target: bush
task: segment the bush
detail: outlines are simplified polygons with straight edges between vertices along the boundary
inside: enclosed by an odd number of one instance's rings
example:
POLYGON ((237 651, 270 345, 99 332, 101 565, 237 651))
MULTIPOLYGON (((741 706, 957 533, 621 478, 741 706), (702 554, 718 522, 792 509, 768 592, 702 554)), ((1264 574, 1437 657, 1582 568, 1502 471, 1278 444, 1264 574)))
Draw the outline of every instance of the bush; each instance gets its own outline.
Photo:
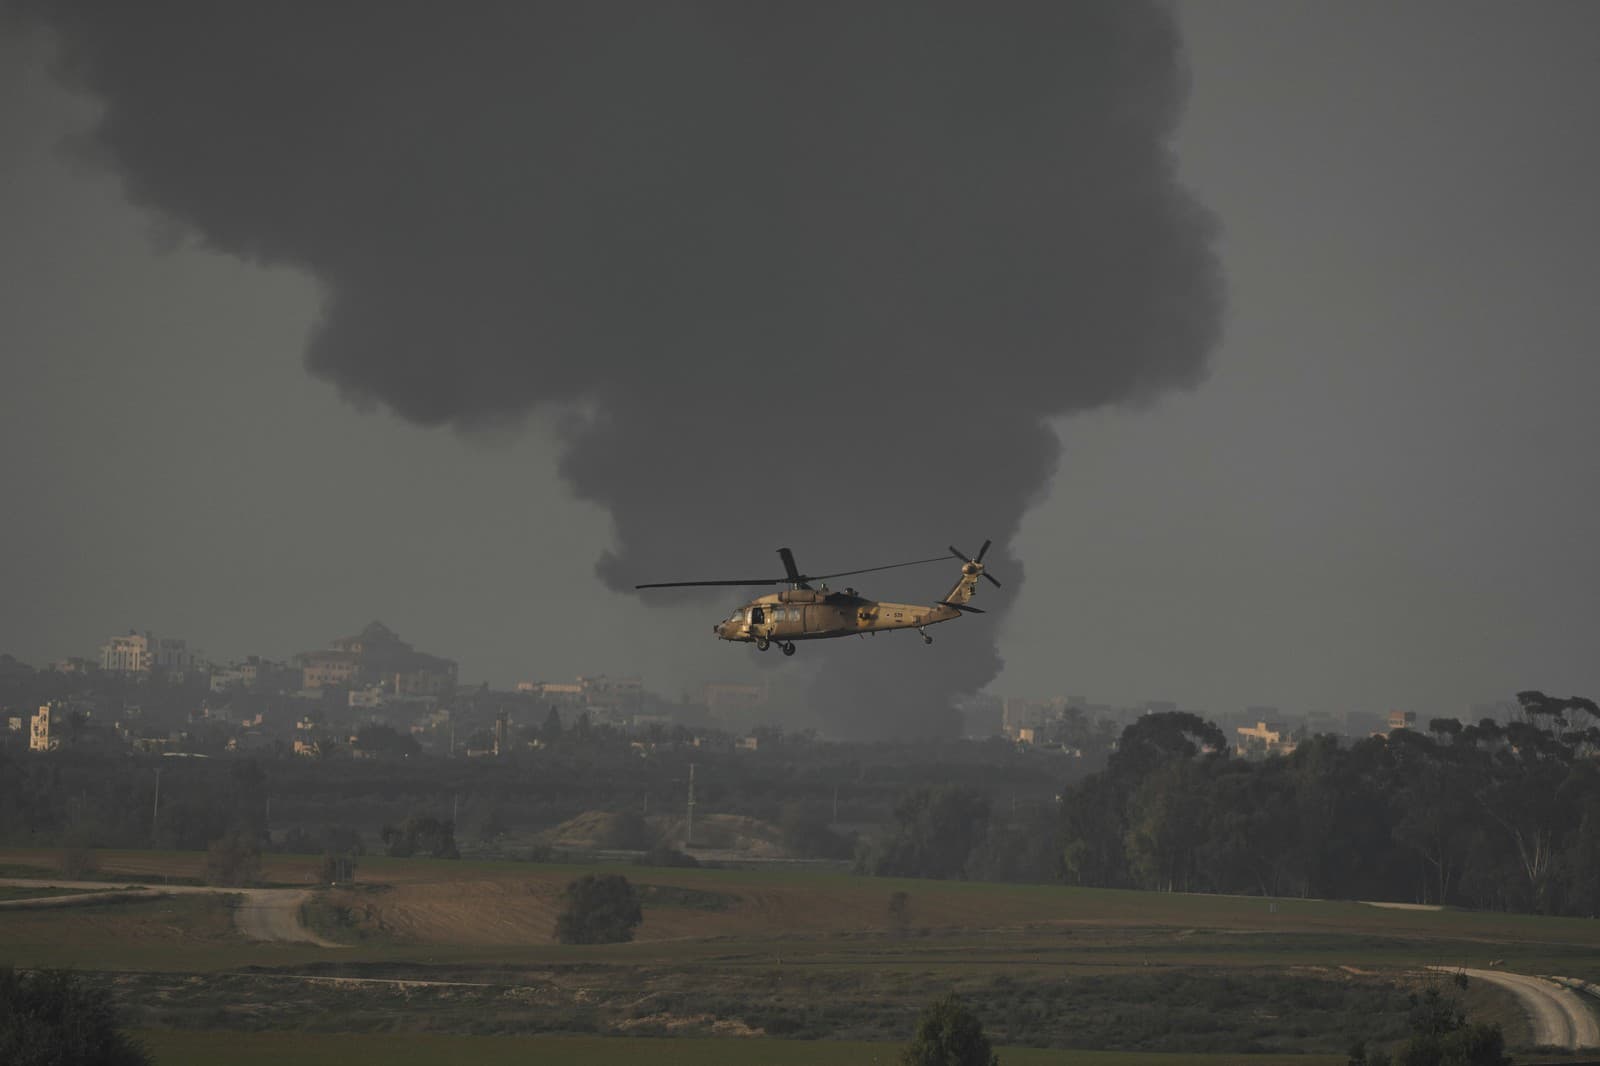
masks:
POLYGON ((903 1051, 900 1057, 901 1066, 998 1066, 998 1061, 976 1015, 962 1004, 956 994, 952 993, 932 1004, 922 1012, 915 1038, 903 1051))
POLYGON ((118 1019, 107 993, 90 987, 74 974, 60 971, 38 971, 20 974, 9 967, 0 970, 0 1061, 10 1066, 150 1066, 152 1060, 140 1044, 117 1030, 118 1019))
POLYGON ((634 929, 642 922, 642 909, 637 891, 625 877, 615 874, 597 875, 591 874, 568 884, 564 892, 568 907, 558 916, 555 934, 560 942, 566 944, 594 944, 632 941, 634 929))
POLYGON ((616 850, 635 850, 646 851, 656 846, 659 837, 640 812, 629 810, 612 815, 599 842, 601 847, 616 850))
POLYGON ((657 845, 635 859, 635 865, 661 867, 696 868, 702 864, 692 856, 668 845, 657 845))

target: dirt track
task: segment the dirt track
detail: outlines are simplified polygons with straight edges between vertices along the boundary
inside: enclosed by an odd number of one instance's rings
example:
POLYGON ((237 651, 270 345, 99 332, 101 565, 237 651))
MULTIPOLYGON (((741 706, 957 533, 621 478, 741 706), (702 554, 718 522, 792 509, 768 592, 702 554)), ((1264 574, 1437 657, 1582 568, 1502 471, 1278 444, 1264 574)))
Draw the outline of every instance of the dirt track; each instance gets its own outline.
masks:
POLYGON ((304 926, 300 919, 300 907, 311 895, 302 889, 223 888, 170 885, 135 887, 108 887, 104 882, 22 879, 0 879, 0 885, 25 888, 60 888, 89 890, 73 895, 0 901, 0 907, 12 909, 62 907, 180 894, 224 894, 241 896, 241 901, 234 911, 234 924, 239 933, 251 940, 308 943, 331 948, 339 945, 319 937, 304 926))
MULTIPOLYGON (((1460 971, 1469 977, 1499 986, 1513 993, 1528 1012, 1532 1024, 1533 1040, 1536 1045, 1572 1049, 1600 1047, 1600 1024, 1594 1011, 1579 994, 1544 978, 1495 970, 1468 969, 1460 971)), ((1446 968, 1432 967, 1438 971, 1446 968)))

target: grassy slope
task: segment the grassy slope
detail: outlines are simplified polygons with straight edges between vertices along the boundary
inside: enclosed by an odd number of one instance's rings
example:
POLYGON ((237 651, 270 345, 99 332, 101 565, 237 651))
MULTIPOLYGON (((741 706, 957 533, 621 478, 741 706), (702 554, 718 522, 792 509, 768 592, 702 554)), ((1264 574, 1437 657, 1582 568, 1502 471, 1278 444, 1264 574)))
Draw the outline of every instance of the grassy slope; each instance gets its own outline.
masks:
MULTIPOLYGON (((889 1043, 716 1039, 665 1039, 600 1037, 483 1037, 398 1034, 356 1035, 152 1031, 137 1034, 154 1054, 158 1066, 204 1066, 225 1061, 236 1066, 273 1066, 290 1061, 302 1066, 341 1066, 361 1062, 380 1062, 390 1066, 494 1066, 540 1062, 574 1063, 584 1066, 629 1066, 646 1060, 656 1066, 864 1066, 893 1062, 902 1044, 889 1043)), ((1255 1066, 1330 1066, 1343 1061, 1343 1056, 1160 1055, 1135 1053, 1058 1051, 1021 1048, 999 1048, 1005 1066, 1176 1066, 1181 1063, 1214 1064, 1245 1062, 1255 1066)))

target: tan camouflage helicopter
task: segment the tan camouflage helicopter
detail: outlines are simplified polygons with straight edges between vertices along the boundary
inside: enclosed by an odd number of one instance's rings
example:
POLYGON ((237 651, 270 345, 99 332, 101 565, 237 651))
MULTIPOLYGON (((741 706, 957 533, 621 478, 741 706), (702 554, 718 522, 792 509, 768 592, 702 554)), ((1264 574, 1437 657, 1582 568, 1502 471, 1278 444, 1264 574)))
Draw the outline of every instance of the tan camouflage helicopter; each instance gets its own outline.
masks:
POLYGON ((816 575, 800 574, 790 548, 777 549, 787 572, 784 578, 677 582, 638 584, 635 589, 711 586, 761 586, 788 583, 788 589, 759 597, 735 610, 729 618, 713 627, 715 635, 724 640, 751 643, 764 652, 775 644, 787 655, 795 654, 795 641, 871 634, 898 629, 918 629, 927 645, 934 641, 924 627, 957 618, 961 613, 985 613, 968 605, 980 576, 1000 588, 1000 583, 985 571, 982 560, 992 543, 986 540, 977 556, 970 557, 952 545, 948 551, 963 563, 959 580, 942 600, 934 604, 910 604, 876 601, 863 597, 853 588, 831 592, 825 584, 813 589, 811 582, 941 561, 945 555, 853 571, 816 575))

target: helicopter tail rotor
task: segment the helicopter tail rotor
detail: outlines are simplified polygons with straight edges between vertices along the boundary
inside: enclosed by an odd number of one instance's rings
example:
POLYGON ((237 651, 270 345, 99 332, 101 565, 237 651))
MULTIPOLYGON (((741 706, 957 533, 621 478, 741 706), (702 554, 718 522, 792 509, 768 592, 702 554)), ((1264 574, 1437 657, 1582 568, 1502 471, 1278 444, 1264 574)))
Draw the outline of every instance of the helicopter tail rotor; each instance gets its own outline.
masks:
POLYGON ((967 567, 975 567, 970 573, 984 578, 998 588, 1002 586, 1000 582, 984 570, 982 560, 992 544, 991 540, 986 539, 976 556, 970 556, 955 546, 949 546, 949 552, 964 563, 963 574, 969 573, 967 567))

